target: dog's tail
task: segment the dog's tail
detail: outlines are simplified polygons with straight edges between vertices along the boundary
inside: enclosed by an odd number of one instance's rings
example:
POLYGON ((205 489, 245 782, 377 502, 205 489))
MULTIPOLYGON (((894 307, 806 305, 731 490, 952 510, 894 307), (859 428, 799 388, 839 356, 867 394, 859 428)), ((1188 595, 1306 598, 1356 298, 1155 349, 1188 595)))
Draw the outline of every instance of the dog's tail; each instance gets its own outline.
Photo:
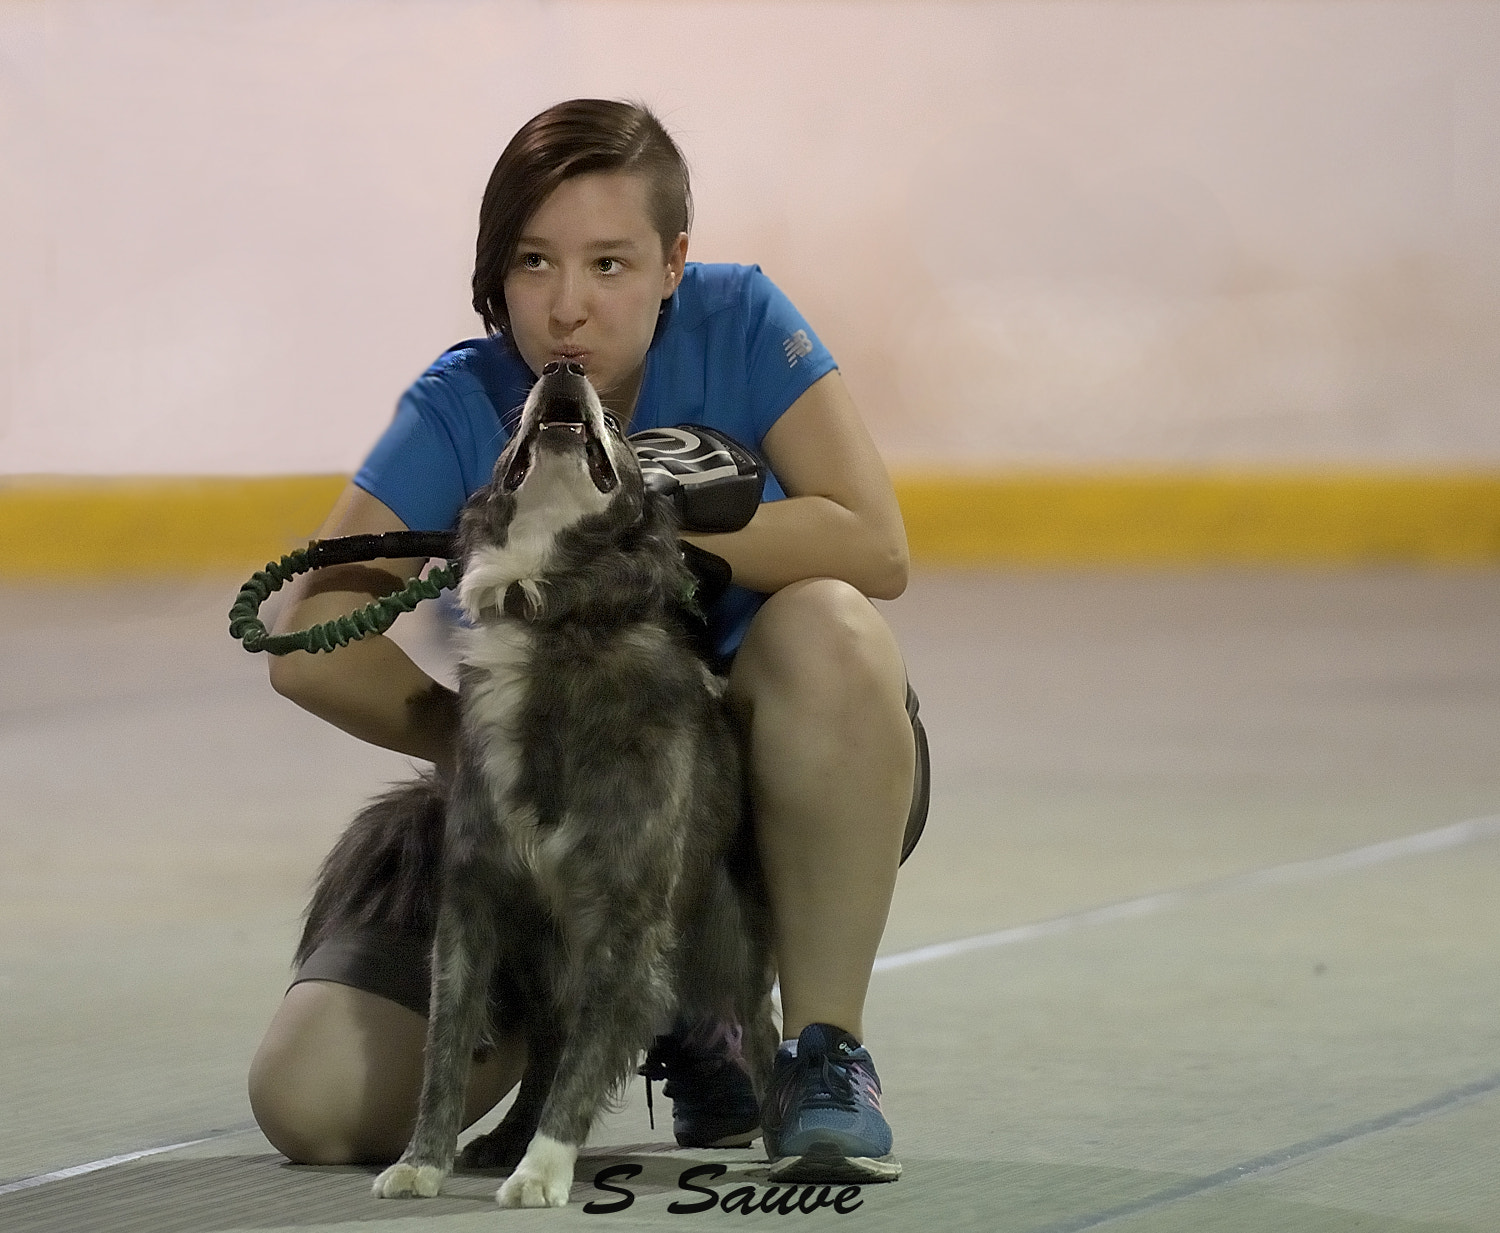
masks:
POLYGON ((398 786, 372 801, 354 819, 322 863, 305 917, 305 925, 293 964, 300 965, 325 939, 343 933, 376 927, 412 937, 430 938, 435 929, 444 824, 444 797, 431 774, 398 786))

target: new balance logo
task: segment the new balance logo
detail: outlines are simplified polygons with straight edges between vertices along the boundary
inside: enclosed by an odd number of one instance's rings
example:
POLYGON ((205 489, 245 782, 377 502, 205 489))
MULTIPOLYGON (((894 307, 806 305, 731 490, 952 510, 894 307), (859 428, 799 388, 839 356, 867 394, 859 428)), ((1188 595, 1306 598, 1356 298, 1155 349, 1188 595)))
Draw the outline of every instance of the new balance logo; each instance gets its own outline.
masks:
POLYGON ((800 329, 783 341, 783 347, 789 366, 795 367, 799 359, 812 353, 814 347, 806 331, 800 329))

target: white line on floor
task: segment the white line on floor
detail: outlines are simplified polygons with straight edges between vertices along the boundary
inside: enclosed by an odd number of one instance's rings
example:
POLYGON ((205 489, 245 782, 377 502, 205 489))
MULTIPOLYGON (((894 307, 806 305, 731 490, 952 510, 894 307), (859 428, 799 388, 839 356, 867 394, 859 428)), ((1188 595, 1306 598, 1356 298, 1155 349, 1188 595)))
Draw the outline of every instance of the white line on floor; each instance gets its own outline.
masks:
POLYGON ((29 1177, 0 1186, 0 1195, 6 1194, 83 1175, 121 1164, 209 1141, 223 1136, 215 1134, 182 1142, 122 1154, 44 1174, 29 1177))
MULTIPOLYGON (((1328 856, 1280 865, 1021 926, 880 957, 873 966, 877 973, 966 953, 1062 934, 1080 928, 1153 914, 1197 898, 1330 876, 1408 857, 1442 851, 1500 835, 1500 815, 1466 821, 1328 856)), ((74 1177, 222 1137, 236 1131, 227 1131, 195 1139, 115 1156, 0 1185, 0 1195, 74 1177)))
POLYGON ((1063 934, 1080 928, 1154 914, 1198 898, 1322 878, 1409 857, 1446 850, 1500 835, 1500 815, 1469 820, 1325 857, 1284 864, 1033 923, 878 957, 873 967, 876 973, 972 952, 1063 934))

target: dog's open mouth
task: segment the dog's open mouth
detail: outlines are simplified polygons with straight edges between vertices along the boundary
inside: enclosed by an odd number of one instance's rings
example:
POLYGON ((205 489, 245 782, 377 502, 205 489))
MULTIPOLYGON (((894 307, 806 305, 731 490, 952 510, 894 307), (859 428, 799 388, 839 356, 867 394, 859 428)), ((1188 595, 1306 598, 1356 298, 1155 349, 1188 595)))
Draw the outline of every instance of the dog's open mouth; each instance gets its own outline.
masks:
POLYGON ((530 432, 519 442, 501 481, 502 491, 512 494, 521 486, 532 469, 538 449, 563 452, 583 447, 589 477, 599 493, 610 493, 619 484, 619 478, 600 433, 590 421, 595 418, 585 400, 592 395, 579 370, 578 375, 546 373, 539 409, 530 432))

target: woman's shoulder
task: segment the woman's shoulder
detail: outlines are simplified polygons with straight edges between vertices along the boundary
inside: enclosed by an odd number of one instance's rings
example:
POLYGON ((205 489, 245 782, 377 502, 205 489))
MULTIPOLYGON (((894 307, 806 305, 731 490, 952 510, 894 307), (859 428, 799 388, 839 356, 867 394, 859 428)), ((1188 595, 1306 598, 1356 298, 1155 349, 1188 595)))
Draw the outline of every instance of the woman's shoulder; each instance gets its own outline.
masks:
POLYGON ((758 265, 689 262, 685 267, 682 281, 678 289, 679 311, 685 323, 694 323, 727 313, 744 313, 754 311, 756 305, 777 292, 775 286, 758 265))
POLYGON ((507 412, 523 403, 534 379, 523 361, 502 339, 492 335, 485 338, 462 339, 436 358, 408 389, 405 399, 427 410, 457 414, 476 414, 488 422, 496 413, 503 420, 507 412))
POLYGON ((787 370, 797 370, 800 378, 815 368, 819 376, 836 366, 803 314, 758 265, 698 264, 687 266, 679 293, 683 298, 675 313, 680 321, 684 338, 697 337, 712 352, 738 348, 752 369, 764 369, 761 375, 778 385, 787 370))
POLYGON ((409 392, 444 393, 462 400, 475 393, 483 393, 498 411, 502 412, 517 402, 523 401, 533 378, 523 362, 500 336, 485 336, 460 341, 442 352, 413 383, 409 392))

